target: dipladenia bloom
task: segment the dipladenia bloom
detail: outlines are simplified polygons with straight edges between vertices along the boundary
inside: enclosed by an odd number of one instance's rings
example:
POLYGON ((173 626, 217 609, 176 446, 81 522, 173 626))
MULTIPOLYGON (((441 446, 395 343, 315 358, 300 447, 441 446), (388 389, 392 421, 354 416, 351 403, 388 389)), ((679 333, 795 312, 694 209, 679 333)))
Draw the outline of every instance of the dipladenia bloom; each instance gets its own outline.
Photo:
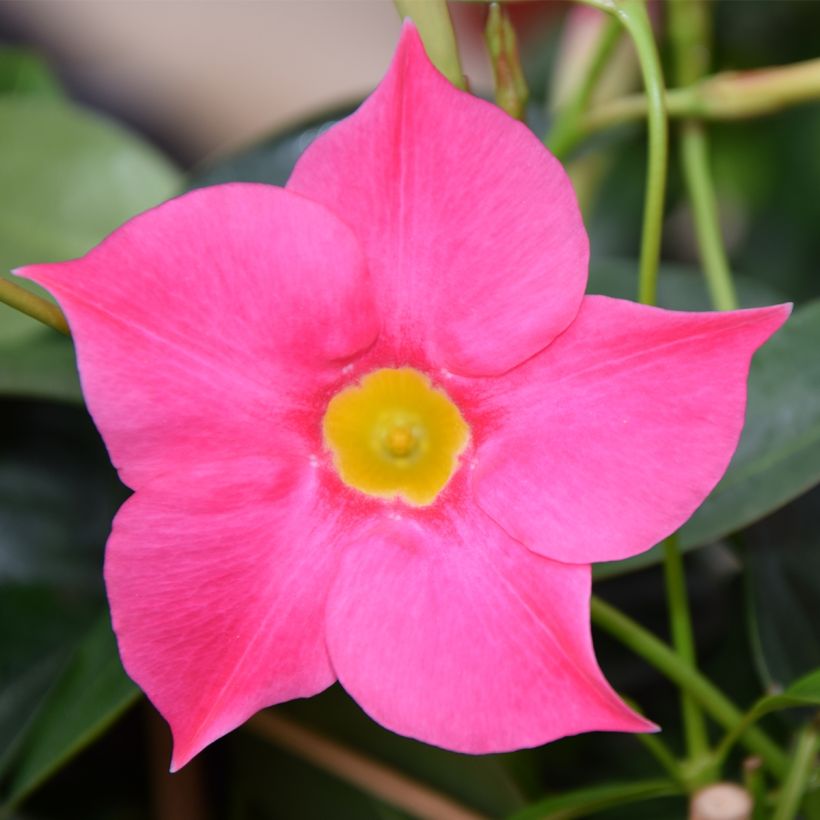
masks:
POLYGON ((115 519, 106 554, 106 582, 123 664, 173 727, 174 769, 264 706, 319 692, 338 679, 369 715, 391 730, 455 750, 477 753, 511 750, 590 730, 645 731, 653 726, 627 708, 605 681, 594 657, 589 622, 590 562, 623 558, 647 549, 681 525, 715 485, 729 462, 742 428, 749 358, 788 316, 786 306, 719 314, 670 312, 603 297, 584 297, 589 246, 571 187, 559 164, 526 128, 489 104, 453 88, 429 63, 415 29, 407 25, 387 77, 356 113, 320 137, 302 156, 286 189, 247 183, 196 190, 133 219, 78 261, 28 267, 21 272, 55 293, 72 327, 86 400, 123 481, 135 491, 115 519))

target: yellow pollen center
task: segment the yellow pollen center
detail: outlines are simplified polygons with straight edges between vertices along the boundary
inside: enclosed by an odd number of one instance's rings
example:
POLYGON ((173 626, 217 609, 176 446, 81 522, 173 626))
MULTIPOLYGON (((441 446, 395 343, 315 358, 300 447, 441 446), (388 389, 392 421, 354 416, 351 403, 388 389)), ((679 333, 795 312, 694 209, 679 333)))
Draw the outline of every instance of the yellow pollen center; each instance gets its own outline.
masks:
POLYGON ((433 386, 425 375, 411 368, 384 369, 368 373, 359 383, 344 388, 329 401, 322 424, 325 443, 332 453, 334 465, 344 484, 369 495, 389 499, 398 498, 413 506, 427 506, 433 502, 457 470, 460 456, 469 441, 469 429, 457 407, 443 391, 433 386))

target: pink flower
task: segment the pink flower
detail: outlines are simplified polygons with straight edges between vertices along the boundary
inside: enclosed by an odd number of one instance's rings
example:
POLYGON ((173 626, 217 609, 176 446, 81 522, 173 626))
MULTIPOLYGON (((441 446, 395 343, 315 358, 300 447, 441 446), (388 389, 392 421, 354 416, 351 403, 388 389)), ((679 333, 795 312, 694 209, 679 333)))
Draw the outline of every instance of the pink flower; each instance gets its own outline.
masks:
POLYGON ((407 26, 387 77, 359 111, 318 139, 305 153, 286 188, 236 183, 192 192, 131 220, 81 260, 28 267, 22 273, 54 292, 72 324, 86 400, 124 482, 136 491, 117 515, 107 549, 105 577, 124 666, 172 725, 175 769, 264 706, 320 692, 337 679, 373 718, 396 732, 473 754, 509 750, 591 730, 648 731, 653 726, 627 708, 606 683, 594 657, 589 624, 590 562, 623 558, 645 550, 681 525, 716 484, 732 456, 743 422, 747 371, 752 353, 786 320, 787 306, 716 314, 674 313, 601 297, 584 297, 589 246, 570 185, 558 163, 526 128, 487 103, 455 90, 430 66, 414 28, 407 26))

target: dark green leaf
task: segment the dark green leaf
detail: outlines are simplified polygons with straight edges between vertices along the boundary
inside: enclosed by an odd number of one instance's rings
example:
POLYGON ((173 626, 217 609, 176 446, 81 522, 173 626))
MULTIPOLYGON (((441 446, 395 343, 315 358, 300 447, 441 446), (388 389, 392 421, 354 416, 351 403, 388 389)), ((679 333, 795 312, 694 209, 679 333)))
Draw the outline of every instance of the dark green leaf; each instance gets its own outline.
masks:
POLYGON ((138 690, 124 674, 108 619, 106 615, 90 631, 80 645, 63 673, 40 708, 17 758, 5 800, 9 805, 18 802, 72 756, 108 727, 138 697, 138 690))
POLYGON ((6 769, 23 740, 32 720, 52 683, 66 659, 73 641, 88 625, 98 607, 94 604, 42 586, 0 585, 0 730, 0 774, 6 769))
MULTIPOLYGON (((0 275, 22 264, 65 260, 80 256, 128 218, 172 196, 180 187, 180 174, 157 151, 119 126, 68 104, 38 97, 0 96, 0 275)), ((62 345, 49 339, 36 321, 20 317, 12 309, 0 304, 0 392, 76 399, 77 385, 73 360, 62 345), (23 356, 21 348, 30 343, 32 349, 23 356)), ((43 291, 20 280, 20 284, 44 295, 43 291)))
POLYGON ((52 683, 81 636, 102 610, 102 549, 115 510, 126 494, 118 483, 96 432, 83 409, 49 404, 7 401, 0 403, 0 424, 15 435, 6 437, 0 450, 0 681, 0 776, 4 775, 25 738, 52 683))
POLYGON ((820 597, 820 489, 816 489, 752 528, 745 535, 742 556, 747 573, 748 609, 755 659, 763 680, 768 687, 782 688, 800 676, 820 666, 820 620, 817 616, 820 597))
POLYGON ((513 815, 511 820, 570 820, 570 818, 583 818, 612 807, 681 793, 679 787, 671 780, 654 779, 629 783, 616 783, 582 789, 547 798, 534 803, 513 815))
POLYGON ((31 96, 39 96, 49 98, 59 98, 63 96, 63 90, 58 80, 41 56, 27 48, 4 46, 0 48, 0 95, 31 96))
POLYGON ((809 490, 820 481, 820 319, 820 301, 815 301, 795 311, 784 327, 756 354, 751 367, 746 422, 740 444, 725 476, 702 506, 681 531, 681 542, 688 547, 716 540, 751 524, 809 490))

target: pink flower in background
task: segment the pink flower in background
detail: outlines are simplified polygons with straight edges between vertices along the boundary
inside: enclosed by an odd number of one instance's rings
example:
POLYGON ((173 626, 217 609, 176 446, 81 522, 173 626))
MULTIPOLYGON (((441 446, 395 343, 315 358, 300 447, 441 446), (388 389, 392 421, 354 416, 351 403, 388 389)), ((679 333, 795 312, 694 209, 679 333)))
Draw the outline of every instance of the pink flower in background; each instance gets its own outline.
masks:
POLYGON ((359 111, 315 141, 298 164, 286 189, 238 183, 194 191, 130 221, 82 259, 22 270, 57 296, 73 330, 85 397, 123 481, 136 491, 116 517, 106 553, 106 582, 124 666, 173 727, 175 769, 264 706, 319 692, 338 679, 364 710, 389 729, 448 748, 475 753, 511 750, 590 730, 647 731, 653 726, 627 708, 607 684, 594 658, 589 625, 590 563, 641 553, 683 524, 719 480, 736 446, 743 421, 749 358, 789 315, 787 306, 718 314, 675 313, 602 297, 584 297, 589 246, 570 185, 560 166, 528 130, 489 104, 456 90, 430 66, 414 28, 407 26, 387 77, 359 111))

